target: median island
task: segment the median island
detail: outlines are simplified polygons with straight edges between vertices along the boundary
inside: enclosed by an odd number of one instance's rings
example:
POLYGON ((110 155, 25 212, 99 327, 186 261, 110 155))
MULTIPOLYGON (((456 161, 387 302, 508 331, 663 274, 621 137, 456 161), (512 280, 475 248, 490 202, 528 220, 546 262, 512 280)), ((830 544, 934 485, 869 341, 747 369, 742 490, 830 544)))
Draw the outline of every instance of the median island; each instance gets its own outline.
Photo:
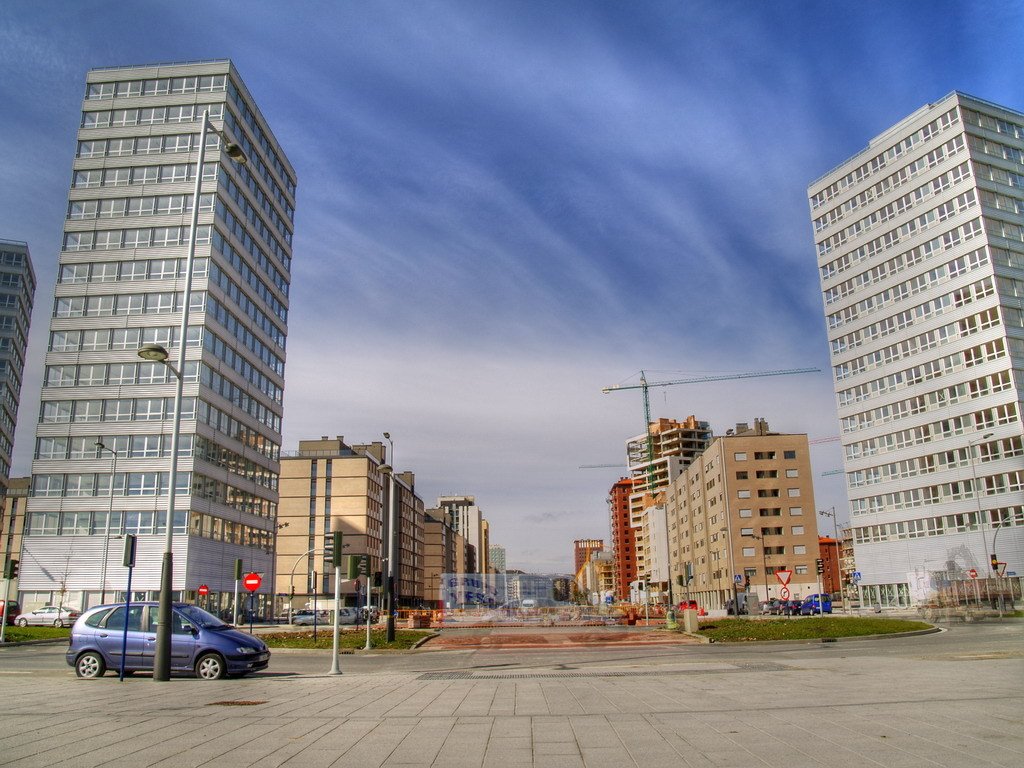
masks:
POLYGON ((807 617, 796 619, 785 618, 765 619, 722 618, 702 621, 696 634, 713 642, 736 642, 832 639, 913 632, 932 629, 933 625, 919 621, 870 617, 807 617))

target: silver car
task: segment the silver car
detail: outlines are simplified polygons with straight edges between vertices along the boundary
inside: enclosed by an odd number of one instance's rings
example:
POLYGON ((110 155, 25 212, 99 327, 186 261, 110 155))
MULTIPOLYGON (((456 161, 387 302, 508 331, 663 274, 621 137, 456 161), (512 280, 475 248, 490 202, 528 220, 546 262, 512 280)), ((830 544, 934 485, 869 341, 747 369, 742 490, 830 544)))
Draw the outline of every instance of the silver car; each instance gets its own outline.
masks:
POLYGON ((22 613, 16 620, 17 625, 23 627, 31 625, 62 627, 70 627, 81 616, 81 612, 75 609, 53 606, 44 606, 33 611, 22 613))

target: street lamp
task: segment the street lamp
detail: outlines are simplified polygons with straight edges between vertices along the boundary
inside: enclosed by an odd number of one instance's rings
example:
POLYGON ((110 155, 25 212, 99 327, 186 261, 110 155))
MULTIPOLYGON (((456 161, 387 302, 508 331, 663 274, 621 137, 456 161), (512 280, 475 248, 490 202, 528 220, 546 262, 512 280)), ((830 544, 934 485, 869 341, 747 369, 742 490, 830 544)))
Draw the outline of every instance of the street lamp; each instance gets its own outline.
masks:
POLYGON ((96 441, 95 446, 100 452, 109 451, 112 457, 111 477, 110 486, 110 498, 108 508, 108 514, 106 524, 104 528, 104 539, 103 558, 101 566, 101 590, 100 605, 106 604, 105 595, 107 576, 107 562, 109 549, 110 533, 110 523, 112 515, 114 488, 118 455, 117 450, 107 446, 101 441, 96 441))
POLYGON ((153 677, 154 681, 170 681, 173 568, 173 529, 181 422, 186 345, 193 278, 200 202, 207 135, 212 132, 218 135, 223 143, 222 152, 236 163, 246 164, 246 156, 239 145, 229 142, 223 132, 211 125, 207 108, 202 115, 191 209, 184 283, 177 363, 176 367, 168 363, 169 352, 159 344, 146 344, 137 351, 140 358, 164 364, 175 375, 176 383, 171 444, 171 463, 169 477, 165 538, 160 587, 153 677))
POLYGON ((974 440, 968 442, 969 448, 972 473, 972 490, 975 497, 978 516, 979 529, 982 535, 983 540, 985 569, 988 570, 989 554, 987 539, 984 522, 976 466, 977 463, 974 457, 974 448, 977 444, 994 436, 994 432, 989 432, 974 440))
POLYGON ((392 465, 384 464, 379 467, 379 471, 388 477, 387 512, 387 540, 384 546, 387 562, 383 582, 383 601, 386 614, 386 642, 393 642, 395 638, 395 627, 393 603, 394 580, 395 520, 394 471, 392 465))

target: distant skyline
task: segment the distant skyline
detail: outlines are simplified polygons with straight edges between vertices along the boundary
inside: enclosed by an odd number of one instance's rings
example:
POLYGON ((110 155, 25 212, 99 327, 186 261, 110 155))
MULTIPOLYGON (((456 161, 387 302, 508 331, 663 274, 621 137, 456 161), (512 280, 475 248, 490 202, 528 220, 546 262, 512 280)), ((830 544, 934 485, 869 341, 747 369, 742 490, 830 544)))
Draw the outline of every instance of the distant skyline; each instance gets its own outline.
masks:
MULTIPOLYGON (((429 508, 442 494, 473 494, 491 526, 491 541, 506 548, 509 569, 569 573, 574 539, 609 538, 606 495, 622 469, 577 469, 581 465, 624 463, 626 440, 644 430, 640 392, 601 393, 601 387, 635 380, 642 368, 650 380, 817 365, 819 374, 651 390, 652 417, 707 419, 717 433, 764 416, 774 430, 827 438, 838 430, 806 193, 807 186, 908 114, 956 89, 1018 110, 1024 107, 1019 55, 1024 6, 1018 2, 573 2, 173 2, 55 4, 9 0, 0 6, 0 151, 6 176, 0 191, 0 238, 28 241, 39 282, 11 476, 28 475, 63 217, 86 72, 92 67, 218 58, 232 59, 298 172, 298 190, 287 360, 283 451, 324 434, 358 444, 393 436, 396 468, 416 472, 417 490, 429 508)), ((816 507, 847 509, 841 474, 816 478, 816 507)), ((842 467, 835 442, 811 449, 816 475, 842 467)))

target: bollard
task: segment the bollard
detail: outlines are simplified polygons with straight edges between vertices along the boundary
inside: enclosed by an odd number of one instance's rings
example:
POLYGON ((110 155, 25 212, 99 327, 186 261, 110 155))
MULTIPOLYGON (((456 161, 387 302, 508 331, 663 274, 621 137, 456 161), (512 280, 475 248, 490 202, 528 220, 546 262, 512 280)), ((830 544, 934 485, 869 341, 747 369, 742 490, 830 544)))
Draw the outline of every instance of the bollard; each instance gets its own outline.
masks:
POLYGON ((666 628, 670 630, 675 630, 679 628, 679 625, 676 618, 676 613, 674 609, 670 607, 666 612, 665 616, 666 620, 666 628))

